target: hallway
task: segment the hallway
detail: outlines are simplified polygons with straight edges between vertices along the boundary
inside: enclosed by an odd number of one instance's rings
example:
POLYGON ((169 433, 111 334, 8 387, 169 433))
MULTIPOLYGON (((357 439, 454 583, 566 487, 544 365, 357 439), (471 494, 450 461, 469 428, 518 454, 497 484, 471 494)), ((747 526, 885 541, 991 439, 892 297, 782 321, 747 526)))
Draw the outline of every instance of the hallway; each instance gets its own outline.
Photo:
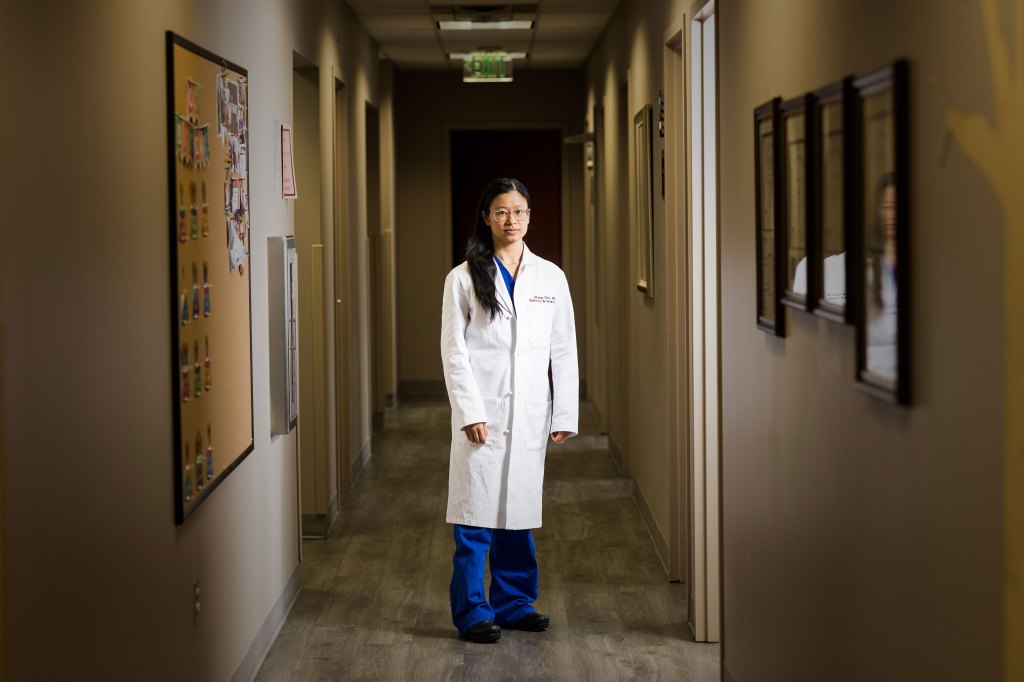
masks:
POLYGON ((546 634, 506 631, 497 645, 480 645, 459 641, 451 624, 448 597, 452 545, 450 526, 444 523, 450 431, 448 404, 443 401, 408 402, 387 414, 386 427, 374 434, 374 459, 342 503, 339 519, 328 540, 304 540, 303 589, 256 679, 269 681, 330 679, 419 680, 610 680, 624 679, 719 680, 718 645, 692 643, 686 621, 685 585, 668 583, 630 492, 630 481, 618 475, 596 430, 593 409, 581 408, 581 435, 563 447, 549 447, 545 485, 544 527, 535 533, 542 580, 537 609, 552 616, 552 627, 546 634))

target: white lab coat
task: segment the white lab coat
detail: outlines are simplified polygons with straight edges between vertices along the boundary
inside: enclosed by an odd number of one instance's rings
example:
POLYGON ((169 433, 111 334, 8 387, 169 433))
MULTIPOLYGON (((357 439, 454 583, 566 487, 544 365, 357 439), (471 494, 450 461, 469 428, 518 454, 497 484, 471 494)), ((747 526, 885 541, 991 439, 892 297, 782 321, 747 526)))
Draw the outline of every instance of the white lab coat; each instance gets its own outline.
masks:
POLYGON ((496 272, 495 287, 503 311, 492 320, 477 298, 466 262, 451 270, 445 281, 442 314, 441 351, 445 378, 452 409, 452 435, 447 516, 448 523, 512 530, 541 527, 544 465, 549 433, 556 431, 578 433, 579 379, 573 307, 565 275, 556 265, 533 254, 525 245, 514 289, 514 308, 500 272, 496 272), (489 432, 486 444, 471 443, 462 430, 467 425, 486 422, 489 432), (552 382, 547 378, 550 363, 552 382))

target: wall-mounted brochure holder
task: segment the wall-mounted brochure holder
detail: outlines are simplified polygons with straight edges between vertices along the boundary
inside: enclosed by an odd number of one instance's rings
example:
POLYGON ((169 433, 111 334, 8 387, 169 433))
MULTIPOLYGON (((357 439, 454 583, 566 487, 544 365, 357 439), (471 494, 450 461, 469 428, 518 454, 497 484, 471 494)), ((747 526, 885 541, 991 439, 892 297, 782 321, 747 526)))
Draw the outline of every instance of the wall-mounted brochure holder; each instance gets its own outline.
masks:
POLYGON ((298 291, 295 240, 293 236, 268 237, 269 327, 271 431, 271 435, 283 435, 288 433, 296 426, 298 413, 298 376, 297 301, 298 291))

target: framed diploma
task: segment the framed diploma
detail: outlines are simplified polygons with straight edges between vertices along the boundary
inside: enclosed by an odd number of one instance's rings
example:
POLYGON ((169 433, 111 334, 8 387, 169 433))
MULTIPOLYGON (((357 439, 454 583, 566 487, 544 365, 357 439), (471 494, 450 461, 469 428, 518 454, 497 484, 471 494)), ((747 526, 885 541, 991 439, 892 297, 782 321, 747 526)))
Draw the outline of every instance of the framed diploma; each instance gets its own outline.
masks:
POLYGON ((858 166, 856 178, 858 188, 857 256, 854 262, 858 274, 856 368, 857 387, 873 395, 897 403, 910 404, 909 218, 908 81, 906 63, 901 61, 854 81, 858 166))
POLYGON ((852 229, 854 221, 850 217, 855 201, 854 184, 852 137, 854 128, 852 78, 848 78, 814 92, 815 149, 814 154, 814 212, 810 229, 812 236, 809 275, 815 294, 814 313, 836 322, 852 322, 854 306, 848 303, 848 293, 853 292, 851 269, 846 268, 850 246, 853 242, 852 229))
POLYGON ((810 187, 813 174, 814 145, 813 122, 813 102, 809 94, 784 102, 781 106, 781 151, 782 163, 780 169, 783 227, 780 231, 783 244, 780 254, 783 278, 782 303, 800 310, 811 310, 816 299, 815 279, 809 276, 809 256, 813 251, 813 232, 808 229, 809 220, 813 213, 814 194, 810 187))

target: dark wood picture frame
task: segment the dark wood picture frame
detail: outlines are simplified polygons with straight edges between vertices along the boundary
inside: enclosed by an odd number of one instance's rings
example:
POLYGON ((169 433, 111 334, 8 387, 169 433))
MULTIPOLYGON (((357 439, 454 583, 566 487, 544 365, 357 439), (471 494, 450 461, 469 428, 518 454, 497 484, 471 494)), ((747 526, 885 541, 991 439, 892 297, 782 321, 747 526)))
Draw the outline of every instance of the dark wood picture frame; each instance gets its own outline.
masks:
POLYGON ((856 263, 858 284, 857 305, 856 384, 859 389, 888 401, 906 405, 910 403, 910 296, 909 95, 907 62, 897 62, 856 80, 853 85, 856 96, 856 139, 858 167, 855 176, 858 189, 857 252, 856 263))
POLYGON ((781 98, 776 98, 754 109, 755 211, 756 274, 756 321, 758 328, 780 337, 785 336, 785 317, 780 295, 782 279, 781 261, 777 256, 782 252, 781 219, 782 200, 779 176, 781 153, 781 146, 778 142, 780 126, 780 108, 781 98))
POLYGON ((168 30, 166 39, 169 235, 173 417, 172 451, 175 523, 182 524, 254 449, 252 352, 251 277, 249 253, 248 71, 168 30), (200 363, 200 350, 205 351, 205 361, 200 363), (201 269, 203 285, 197 284, 201 269))
POLYGON ((810 255, 814 252, 813 235, 810 225, 814 211, 813 179, 815 148, 813 96, 807 94, 781 103, 780 148, 780 175, 782 203, 782 217, 780 233, 782 245, 780 262, 782 275, 781 299, 783 304, 799 310, 812 311, 817 295, 814 278, 810 276, 810 255))
POLYGON ((808 272, 816 294, 814 314, 839 323, 852 323, 855 318, 856 291, 851 248, 855 242, 854 225, 856 155, 853 145, 855 123, 853 77, 847 78, 813 92, 816 148, 814 155, 814 212, 811 227, 813 251, 808 272))
POLYGON ((650 104, 646 104, 634 115, 634 154, 636 207, 635 212, 638 254, 636 288, 648 298, 654 298, 654 237, 653 233, 654 213, 654 192, 652 184, 653 170, 653 132, 652 127, 653 111, 650 104))

